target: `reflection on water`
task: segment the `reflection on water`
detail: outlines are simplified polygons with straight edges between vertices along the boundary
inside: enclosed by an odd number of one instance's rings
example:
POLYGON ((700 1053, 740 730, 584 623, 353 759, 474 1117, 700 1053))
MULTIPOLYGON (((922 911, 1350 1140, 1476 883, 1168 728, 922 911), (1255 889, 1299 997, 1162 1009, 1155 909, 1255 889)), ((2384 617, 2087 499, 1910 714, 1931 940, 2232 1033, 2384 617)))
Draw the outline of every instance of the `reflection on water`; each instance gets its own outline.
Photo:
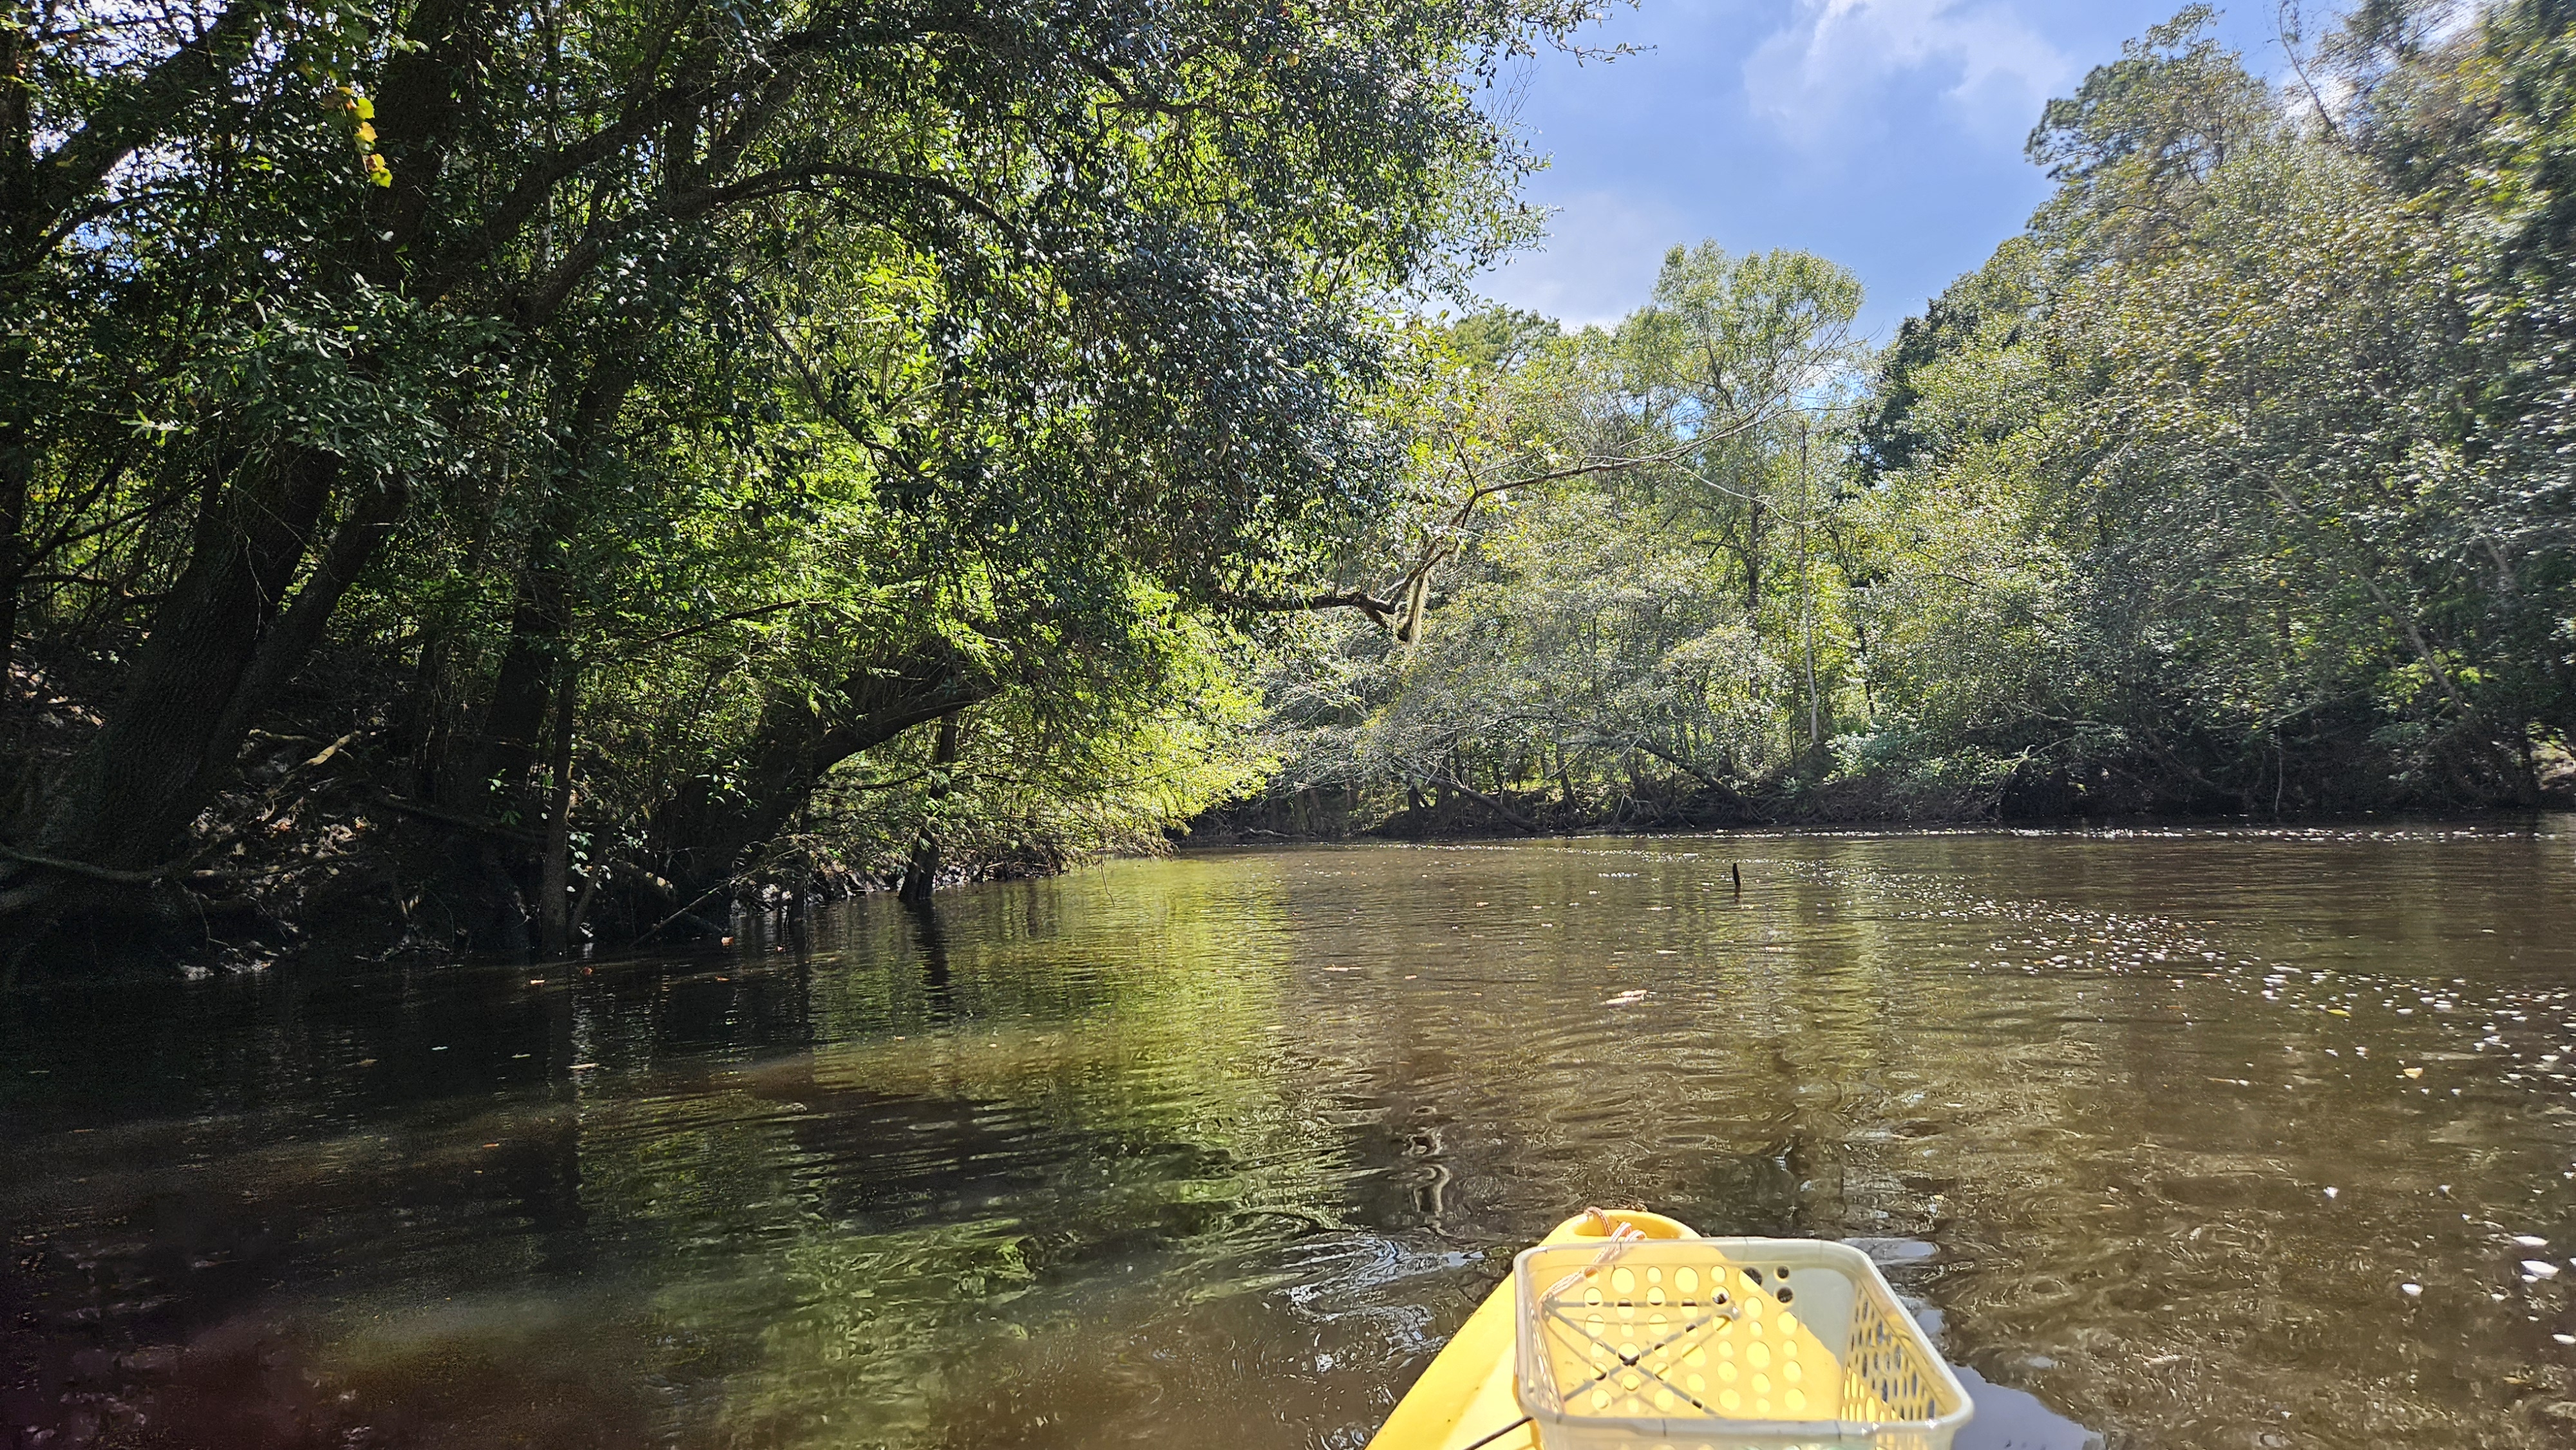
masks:
POLYGON ((804 948, 532 969, 454 968, 20 992, 0 1000, 0 1444, 179 1446, 1357 1446, 1525 1243, 1585 1203, 1651 1205, 1714 1232, 1825 1235, 1869 1247, 1980 1387, 1980 1442, 2077 1449, 2093 1429, 2112 1445, 2534 1447, 2575 1436, 2576 916, 2561 894, 2576 834, 2541 829, 1660 838, 1206 855, 951 894, 929 919, 872 901, 821 925, 804 948))

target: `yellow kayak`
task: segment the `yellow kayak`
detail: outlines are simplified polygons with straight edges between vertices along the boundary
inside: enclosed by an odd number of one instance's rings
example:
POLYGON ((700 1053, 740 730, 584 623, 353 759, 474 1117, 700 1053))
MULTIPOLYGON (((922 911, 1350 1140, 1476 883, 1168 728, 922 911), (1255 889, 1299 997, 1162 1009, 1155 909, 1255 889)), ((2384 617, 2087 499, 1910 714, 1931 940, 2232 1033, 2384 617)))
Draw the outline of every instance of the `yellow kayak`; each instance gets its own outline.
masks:
POLYGON ((1866 1256, 1848 1246, 1810 1240, 1701 1238, 1680 1221, 1645 1211, 1589 1209, 1516 1258, 1516 1274, 1493 1291, 1426 1370, 1370 1443, 1370 1450, 1539 1450, 1536 1414, 1583 1444, 1662 1444, 1677 1430, 1690 1443, 1897 1444, 1944 1450, 1974 1411, 1963 1386, 1866 1256))
MULTIPOLYGON (((1534 1450, 1539 1443, 1516 1398, 1514 1382, 1516 1319, 1514 1286, 1509 1276, 1486 1299, 1420 1377, 1368 1445, 1371 1450, 1534 1450)), ((1695 1231, 1675 1219, 1644 1211, 1591 1211, 1567 1220, 1542 1241, 1548 1244, 1605 1241, 1623 1224, 1652 1239, 1692 1239, 1695 1231)))

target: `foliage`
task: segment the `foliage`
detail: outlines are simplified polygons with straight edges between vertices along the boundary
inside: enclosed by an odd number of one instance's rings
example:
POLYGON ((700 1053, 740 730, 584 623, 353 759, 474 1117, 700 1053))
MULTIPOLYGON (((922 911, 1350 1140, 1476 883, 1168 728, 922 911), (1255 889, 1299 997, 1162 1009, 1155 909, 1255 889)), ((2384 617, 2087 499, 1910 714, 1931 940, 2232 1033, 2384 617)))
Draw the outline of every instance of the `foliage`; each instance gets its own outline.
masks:
POLYGON ((2028 150, 2059 187, 2028 225, 1863 363, 1829 344, 1848 305, 1813 258, 1741 263, 1677 251, 1653 304, 1617 329, 1515 350, 1489 341, 1529 333, 1521 318, 1479 318, 1459 329, 1459 350, 1498 399, 1553 389, 1530 425, 1612 464, 1523 495, 1464 550, 1421 644, 1334 637, 1272 694, 1277 718, 1305 729, 1296 782, 1469 789, 1480 823, 1882 814, 2168 810, 2257 813, 2530 803, 2563 788, 2576 691, 2570 547, 2576 284, 2565 222, 2576 199, 2576 9, 2536 0, 2476 12, 2396 1, 2361 6, 2293 66, 2293 89, 2275 96, 2208 35, 2209 9, 2189 6, 2045 109, 2028 150), (1781 406, 1719 446, 1671 452, 1702 419, 1739 416, 1744 400, 1706 387, 1718 377, 1781 406), (1697 296, 1777 327, 1699 322, 1697 296))
POLYGON ((1313 542, 1357 529, 1402 487, 1406 445, 1381 420, 1399 314, 1530 230, 1513 188, 1534 162, 1479 102, 1497 67, 1582 25, 1589 0, 1444 5, 772 0, 711 10, 642 0, 577 8, 440 0, 384 11, 236 0, 142 12, 80 0, 8 0, 0 24, 0 630, 18 669, 0 932, 18 945, 133 917, 138 894, 178 922, 243 881, 258 913, 294 912, 279 840, 338 891, 422 902, 417 931, 563 950, 588 911, 641 928, 758 882, 796 890, 937 834, 1042 860, 1145 839, 1234 782, 1243 757, 1223 664, 1243 597, 1306 568, 1313 542), (941 762, 939 800, 884 789, 869 812, 808 813, 819 782, 900 775, 931 725, 970 754, 941 762))
POLYGON ((1804 253, 1731 256, 1709 245, 1668 256, 1652 303, 1611 331, 1545 335, 1503 352, 1488 339, 1533 331, 1513 316, 1473 316, 1449 329, 1448 409, 1415 423, 1450 468, 1424 470, 1428 545, 1416 551, 1407 583, 1424 610, 1384 630, 1347 619, 1303 631, 1268 686, 1291 789, 1393 782, 1409 792, 1465 793, 1517 825, 1533 821, 1502 798, 1526 790, 1558 816, 1584 813, 1635 787, 1638 773, 1677 770, 1711 785, 1823 750, 1828 695, 1848 686, 1848 642, 1824 623, 1840 591, 1826 519, 1836 381, 1850 373, 1846 332, 1860 294, 1849 274, 1804 253))

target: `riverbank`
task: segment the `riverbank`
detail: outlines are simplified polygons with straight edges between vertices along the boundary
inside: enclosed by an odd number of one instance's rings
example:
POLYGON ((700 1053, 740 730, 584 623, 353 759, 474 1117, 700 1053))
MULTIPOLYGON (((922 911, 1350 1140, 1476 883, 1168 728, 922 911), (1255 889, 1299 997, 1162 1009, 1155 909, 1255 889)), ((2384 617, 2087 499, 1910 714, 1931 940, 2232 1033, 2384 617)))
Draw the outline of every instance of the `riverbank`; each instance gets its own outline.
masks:
MULTIPOLYGON (((1271 789, 1184 819, 1160 789, 1103 778, 1031 792, 1012 766, 1008 736, 971 726, 956 740, 928 730, 879 748, 866 779, 830 776, 762 842, 713 850, 695 828, 724 779, 701 775, 639 804, 582 793, 613 772, 605 760, 585 764, 555 816, 525 814, 526 797, 486 790, 469 774, 433 768, 404 723, 364 704, 395 677, 350 661, 329 691, 249 732, 234 775, 187 831, 188 850, 158 868, 109 872, 61 861, 120 894, 120 905, 18 949, 0 970, 49 976, 110 970, 245 969, 293 957, 352 962, 550 959, 781 931, 849 898, 1056 874, 1082 863, 1185 846, 1378 839, 1421 840, 1731 829, 2385 820, 2395 813, 2272 816, 2241 794, 2175 791, 2170 776, 2116 761, 1955 774, 1889 768, 1812 778, 1788 772, 1731 782, 1680 769, 1622 768, 1613 785, 1460 780, 1271 789), (549 951, 545 900, 560 895, 562 949, 549 951)), ((103 719, 103 679, 18 665, 0 709, 0 755, 25 779, 63 775, 103 719)), ((2544 752, 2516 801, 2391 793, 2391 804, 2421 817, 2576 807, 2576 767, 2544 752)))
POLYGON ((2541 811, 2576 810, 2576 772, 2557 773, 2537 782, 2526 800, 2410 803, 2387 811, 2266 813, 2239 800, 2156 801, 2140 792, 2121 790, 2099 769, 2049 772, 2006 781, 2000 788, 1928 790, 1917 780, 1862 776, 1815 783, 1793 780, 1748 784, 1741 790, 1706 782, 1649 778, 1606 800, 1581 798, 1558 790, 1501 787, 1488 791, 1448 783, 1413 789, 1336 786, 1275 792, 1208 812, 1191 822, 1185 844, 1468 839, 1740 829, 1895 829, 1992 825, 2055 827, 2296 824, 2433 819, 2519 819, 2541 811))

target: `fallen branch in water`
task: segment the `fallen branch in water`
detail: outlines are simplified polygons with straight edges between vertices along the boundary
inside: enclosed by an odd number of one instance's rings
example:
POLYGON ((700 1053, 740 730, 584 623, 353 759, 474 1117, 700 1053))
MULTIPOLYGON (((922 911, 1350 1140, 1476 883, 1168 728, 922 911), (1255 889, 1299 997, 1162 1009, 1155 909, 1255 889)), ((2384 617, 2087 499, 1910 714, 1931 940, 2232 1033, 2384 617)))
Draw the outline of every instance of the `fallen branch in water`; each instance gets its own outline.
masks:
POLYGON ((263 873, 227 872, 203 869, 189 870, 187 863, 197 853, 177 858, 160 866, 138 870, 126 870, 103 867, 73 859, 51 856, 0 844, 0 856, 42 869, 118 885, 145 885, 182 876, 198 881, 229 882, 253 879, 263 873))
POLYGON ((407 800, 387 793, 377 797, 380 804, 395 812, 530 844, 542 844, 542 837, 536 832, 407 800))
POLYGON ((1433 783, 1454 790, 1489 809, 1509 823, 1529 834, 1541 834, 1542 828, 1536 822, 1521 814, 1501 799, 1485 793, 1454 779, 1440 777, 1434 778, 1433 783))
POLYGON ((159 867, 136 871, 101 867, 85 862, 35 853, 0 844, 0 855, 25 864, 62 873, 119 885, 148 885, 176 874, 187 858, 182 858, 159 867))

